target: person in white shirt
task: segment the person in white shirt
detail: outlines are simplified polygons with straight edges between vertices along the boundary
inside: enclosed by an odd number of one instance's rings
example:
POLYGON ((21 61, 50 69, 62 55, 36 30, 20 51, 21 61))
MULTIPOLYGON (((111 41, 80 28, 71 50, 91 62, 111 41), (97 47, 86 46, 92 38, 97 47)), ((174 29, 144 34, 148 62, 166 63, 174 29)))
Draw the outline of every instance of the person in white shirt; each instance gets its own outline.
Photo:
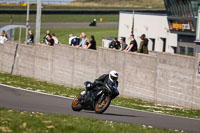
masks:
POLYGON ((53 32, 52 37, 53 41, 54 39, 54 44, 59 44, 59 42, 57 38, 53 32))
POLYGON ((6 37, 5 31, 4 30, 1 34, 0 39, 0 44, 4 44, 4 42, 8 40, 6 37))

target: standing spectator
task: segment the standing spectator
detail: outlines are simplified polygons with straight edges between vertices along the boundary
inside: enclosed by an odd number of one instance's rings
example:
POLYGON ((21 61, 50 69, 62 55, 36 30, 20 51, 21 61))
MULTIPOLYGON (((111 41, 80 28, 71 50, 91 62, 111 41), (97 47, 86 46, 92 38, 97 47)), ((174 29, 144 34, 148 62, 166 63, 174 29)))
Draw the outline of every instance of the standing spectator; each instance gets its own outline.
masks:
POLYGON ((26 43, 26 44, 30 45, 28 44, 33 44, 34 42, 34 36, 31 30, 28 31, 30 32, 28 32, 30 36, 29 37, 29 38, 26 43))
POLYGON ((6 36, 5 32, 4 30, 1 34, 0 39, 0 44, 4 44, 4 42, 8 40, 6 36))
POLYGON ((59 42, 56 36, 55 37, 55 33, 52 34, 52 39, 53 39, 55 44, 59 44, 59 42))
POLYGON ((141 53, 148 54, 148 39, 147 39, 145 34, 141 34, 143 35, 139 38, 141 38, 140 46, 138 50, 138 53, 141 53))
POLYGON ((54 46, 54 40, 51 36, 47 36, 47 44, 50 46, 54 46))
POLYGON ((89 49, 97 50, 96 49, 96 43, 94 35, 92 35, 88 44, 86 48, 89 49))
POLYGON ((132 36, 131 34, 130 38, 131 42, 130 43, 125 50, 127 52, 131 51, 132 52, 137 52, 137 48, 138 46, 136 41, 133 34, 132 36))
POLYGON ((120 42, 116 39, 118 38, 114 38, 112 42, 109 44, 109 48, 114 49, 120 49, 120 42))
POLYGON ((121 46, 120 50, 122 51, 126 49, 127 45, 125 42, 125 38, 121 38, 120 41, 120 48, 121 46))
POLYGON ((48 44, 47 38, 49 37, 47 36, 51 36, 50 31, 51 30, 47 30, 46 33, 46 34, 43 38, 42 43, 44 43, 48 44))
POLYGON ((83 31, 80 36, 81 40, 80 43, 78 47, 83 47, 83 49, 86 43, 87 37, 86 39, 86 35, 83 31))

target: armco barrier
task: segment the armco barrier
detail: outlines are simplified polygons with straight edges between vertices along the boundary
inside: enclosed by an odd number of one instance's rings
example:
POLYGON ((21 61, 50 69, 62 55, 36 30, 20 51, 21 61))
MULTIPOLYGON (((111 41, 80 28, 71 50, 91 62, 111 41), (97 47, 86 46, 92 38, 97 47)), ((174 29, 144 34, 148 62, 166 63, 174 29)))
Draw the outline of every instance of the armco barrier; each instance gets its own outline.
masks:
POLYGON ((73 87, 83 87, 83 82, 87 80, 93 81, 97 77, 104 73, 108 73, 110 70, 114 69, 118 71, 120 76, 119 81, 119 89, 122 96, 141 99, 157 103, 181 106, 196 109, 200 109, 200 77, 197 72, 200 59, 200 55, 196 55, 196 57, 192 57, 163 53, 156 53, 148 55, 133 53, 128 53, 102 48, 100 48, 96 51, 77 48, 61 45, 57 45, 52 47, 41 45, 34 46, 20 45, 16 50, 16 44, 9 42, 3 45, 0 45, 0 71, 6 72, 10 73, 13 68, 13 73, 16 74, 56 83, 63 84, 73 87), (17 54, 16 59, 13 67, 15 51, 17 54))

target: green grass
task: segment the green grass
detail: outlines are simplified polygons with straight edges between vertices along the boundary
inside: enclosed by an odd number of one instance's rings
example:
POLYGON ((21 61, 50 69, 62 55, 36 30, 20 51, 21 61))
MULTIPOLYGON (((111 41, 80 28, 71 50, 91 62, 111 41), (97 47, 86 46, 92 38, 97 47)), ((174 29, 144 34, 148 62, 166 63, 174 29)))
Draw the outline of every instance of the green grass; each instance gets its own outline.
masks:
MULTIPOLYGON (((85 32, 88 37, 88 38, 92 35, 94 35, 96 39, 97 43, 97 46, 102 46, 102 38, 105 37, 116 37, 118 34, 118 28, 112 28, 114 27, 109 28, 99 27, 91 27, 89 28, 49 28, 51 32, 51 33, 55 33, 57 37, 62 44, 68 44, 69 34, 71 34, 75 35, 79 37, 79 34, 80 36, 81 32, 85 32)), ((42 28, 41 31, 41 39, 43 38, 46 32, 47 28, 42 28)), ((22 30, 22 42, 26 41, 25 40, 25 30, 22 30)), ((16 30, 15 33, 15 40, 17 41, 19 38, 18 30, 16 30)), ((32 29, 34 36, 35 34, 35 29, 32 29)))
POLYGON ((94 119, 88 118, 79 117, 67 115, 53 115, 34 112, 31 113, 27 112, 23 112, 4 109, 5 108, 0 108, 0 133, 4 132, 23 133, 43 133, 47 132, 56 133, 65 133, 63 132, 72 133, 175 133, 175 131, 164 129, 153 128, 150 126, 141 126, 137 125, 129 124, 116 123, 111 121, 102 121, 94 119))
MULTIPOLYGON (((59 23, 76 22, 88 22, 88 24, 94 19, 96 19, 98 23, 101 17, 102 19, 103 17, 103 22, 118 22, 119 20, 119 15, 117 14, 105 15, 107 14, 95 14, 97 15, 89 14, 85 14, 81 15, 75 14, 72 15, 68 14, 43 14, 41 19, 43 23, 59 23)), ((26 21, 26 15, 24 14, 0 14, 0 22, 5 22, 12 23, 10 22, 17 23, 25 23, 26 21)), ((36 21, 36 15, 31 14, 30 17, 30 21, 28 22, 32 22, 35 23, 36 21)))
MULTIPOLYGON (((0 83, 13 86, 31 90, 44 92, 52 94, 60 95, 70 97, 74 97, 82 91, 83 89, 78 88, 80 89, 71 88, 61 85, 59 85, 42 81, 39 81, 35 79, 29 78, 24 77, 16 75, 11 75, 7 73, 0 73, 0 83)), ((113 100, 111 104, 114 105, 131 108, 141 110, 166 114, 181 116, 189 117, 194 118, 199 118, 200 120, 200 110, 185 109, 183 108, 178 107, 174 107, 159 105, 152 103, 136 99, 132 99, 121 97, 117 97, 117 98, 113 100)))

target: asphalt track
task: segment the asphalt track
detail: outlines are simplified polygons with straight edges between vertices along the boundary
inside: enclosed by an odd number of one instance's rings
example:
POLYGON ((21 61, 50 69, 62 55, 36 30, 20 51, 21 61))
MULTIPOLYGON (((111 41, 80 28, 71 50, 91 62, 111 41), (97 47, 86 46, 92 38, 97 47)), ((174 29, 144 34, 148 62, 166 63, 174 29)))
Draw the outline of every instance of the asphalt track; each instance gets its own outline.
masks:
POLYGON ((4 85, 0 85, 0 107, 6 107, 6 108, 18 110, 22 111, 26 111, 46 113, 55 114, 67 114, 86 117, 96 118, 96 119, 112 121, 124 123, 131 123, 143 125, 150 126, 158 128, 164 128, 182 131, 180 130, 187 131, 196 133, 200 133, 200 119, 193 119, 181 117, 177 117, 168 115, 164 115, 131 109, 130 109, 118 107, 110 106, 107 111, 103 114, 95 114, 94 112, 90 111, 86 111, 76 112, 72 111, 71 106, 72 99, 60 96, 56 96, 48 94, 37 92, 30 91, 23 89, 8 86, 4 85))
MULTIPOLYGON (((88 28, 89 26, 89 22, 87 23, 76 23, 70 22, 72 23, 43 23, 41 24, 41 28, 88 28)), ((118 27, 118 22, 105 22, 101 23, 97 23, 97 26, 95 27, 118 27)), ((4 26, 9 25, 9 23, 0 22, 0 28, 4 26)), ((30 27, 33 28, 35 27, 35 23, 30 23, 30 27)), ((25 23, 14 23, 14 25, 25 25, 25 23)))

